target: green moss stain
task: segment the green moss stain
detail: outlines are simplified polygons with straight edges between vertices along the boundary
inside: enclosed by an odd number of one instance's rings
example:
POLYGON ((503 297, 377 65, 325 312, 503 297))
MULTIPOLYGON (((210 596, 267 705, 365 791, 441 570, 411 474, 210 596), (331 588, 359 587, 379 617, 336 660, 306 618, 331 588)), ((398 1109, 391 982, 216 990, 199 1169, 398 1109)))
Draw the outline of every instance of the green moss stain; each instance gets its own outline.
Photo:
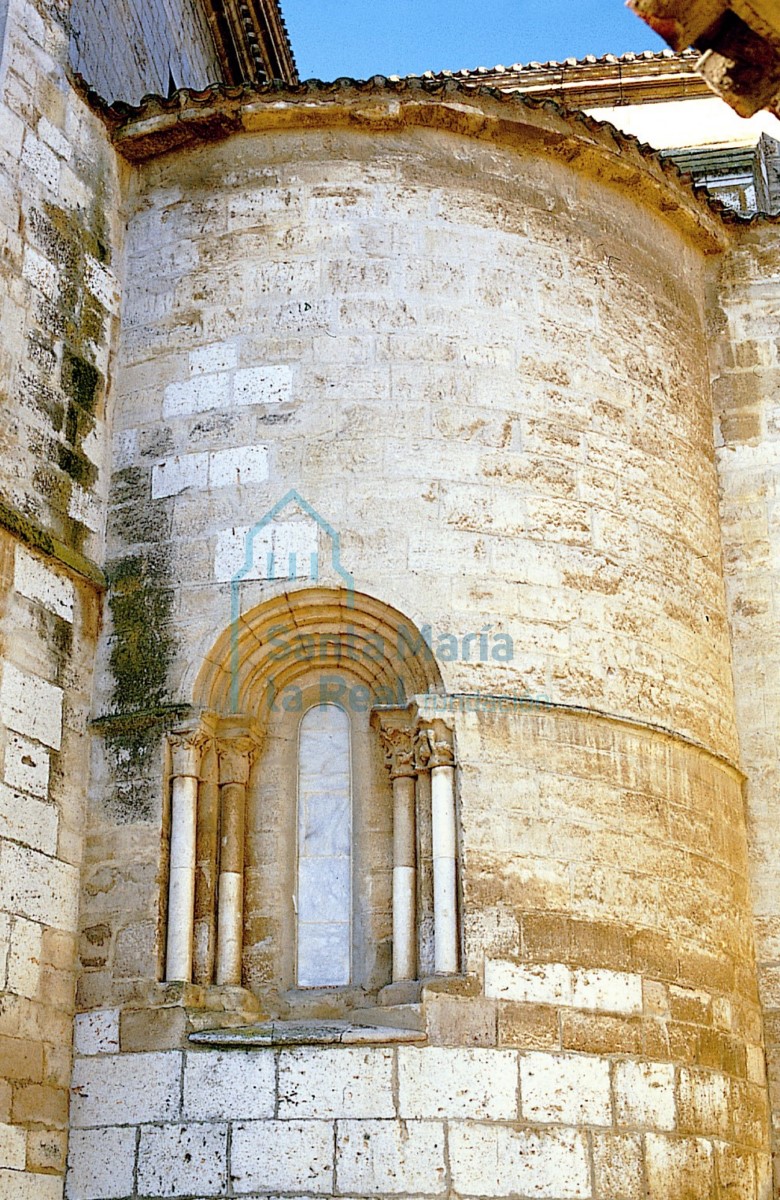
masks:
POLYGON ((171 627, 173 597, 160 551, 148 551, 119 560, 108 571, 110 591, 109 598, 114 630, 110 663, 114 681, 112 708, 118 713, 150 708, 168 701, 167 676, 173 655, 174 643, 171 627))
MULTIPOLYGON (((113 679, 111 714, 96 724, 103 733, 113 769, 115 783, 111 806, 115 817, 126 822, 153 819, 159 795, 159 756, 162 733, 188 710, 173 701, 168 679, 175 651, 173 624, 174 598, 167 555, 158 545, 148 545, 115 561, 108 567, 109 599, 113 628, 110 646, 110 667, 113 679)), ((142 525, 150 507, 147 497, 148 477, 131 469, 117 481, 117 494, 127 503, 114 512, 115 519, 132 506, 132 495, 136 495, 135 507, 142 525)), ((122 524, 122 534, 127 539, 128 531, 122 524)), ((147 532, 154 533, 153 521, 147 532)))
POLYGON ((90 491, 97 480, 97 469, 84 451, 84 441, 93 431, 102 409, 107 383, 94 361, 96 347, 103 346, 110 335, 109 314, 87 287, 88 264, 91 259, 107 265, 111 259, 109 231, 106 215, 106 182, 98 177, 94 201, 90 211, 64 209, 47 202, 31 207, 26 215, 28 239, 59 269, 58 294, 54 301, 39 296, 35 315, 38 329, 31 334, 30 359, 49 372, 57 361, 51 339, 56 337, 61 346, 58 388, 30 379, 24 383, 34 404, 48 419, 58 443, 40 464, 34 479, 36 488, 56 518, 56 533, 77 552, 82 552, 90 532, 84 524, 68 515, 75 487, 90 491))

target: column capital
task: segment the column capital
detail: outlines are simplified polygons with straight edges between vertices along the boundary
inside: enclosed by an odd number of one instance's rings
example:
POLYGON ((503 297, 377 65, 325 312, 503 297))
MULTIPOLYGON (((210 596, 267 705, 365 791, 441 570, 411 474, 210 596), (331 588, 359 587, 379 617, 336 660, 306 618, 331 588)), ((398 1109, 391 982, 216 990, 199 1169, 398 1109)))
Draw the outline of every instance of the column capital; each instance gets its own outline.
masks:
POLYGON ((405 728, 380 729, 380 737, 384 752, 385 764, 390 773, 391 779, 403 777, 415 777, 417 773, 414 756, 414 731, 410 725, 405 728))
POLYGON ((167 737, 171 755, 173 777, 188 777, 199 778, 201 750, 209 741, 209 735, 199 726, 174 729, 169 732, 167 737))
POLYGON ((414 759, 414 733, 413 716, 408 708, 389 708, 387 709, 375 709, 372 714, 372 723, 378 731, 384 754, 384 761, 392 779, 407 777, 415 778, 417 771, 414 759))
POLYGON ((224 785, 233 783, 247 785, 252 764, 259 747, 256 739, 246 734, 232 737, 218 737, 215 743, 219 767, 219 784, 224 785))
POLYGON ((415 761, 418 771, 428 771, 438 767, 455 767, 455 757, 452 733, 442 721, 436 718, 418 723, 415 740, 415 761))

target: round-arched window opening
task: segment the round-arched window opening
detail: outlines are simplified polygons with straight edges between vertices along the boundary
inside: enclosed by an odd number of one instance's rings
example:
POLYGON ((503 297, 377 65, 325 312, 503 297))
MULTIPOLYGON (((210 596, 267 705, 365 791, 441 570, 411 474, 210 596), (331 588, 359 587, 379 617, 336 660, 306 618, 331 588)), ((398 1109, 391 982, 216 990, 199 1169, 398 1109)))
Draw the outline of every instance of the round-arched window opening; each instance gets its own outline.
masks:
POLYGON ((351 983, 352 906, 352 785, 350 721, 345 709, 333 704, 320 704, 309 708, 300 722, 298 749, 296 911, 296 981, 299 988, 341 987, 351 983))

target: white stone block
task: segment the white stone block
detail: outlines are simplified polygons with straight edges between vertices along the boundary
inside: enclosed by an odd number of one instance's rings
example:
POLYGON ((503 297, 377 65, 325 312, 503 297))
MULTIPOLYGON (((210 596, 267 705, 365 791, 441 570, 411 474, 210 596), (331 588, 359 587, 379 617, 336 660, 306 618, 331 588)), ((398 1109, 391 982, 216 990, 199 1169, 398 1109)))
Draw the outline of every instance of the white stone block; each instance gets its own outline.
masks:
POLYGON ((70 160, 72 153, 71 146, 63 133, 44 116, 40 116, 37 126, 37 132, 41 140, 48 146, 61 158, 66 161, 70 160))
POLYGON ((52 856, 56 855, 58 830, 58 810, 56 806, 16 791, 0 783, 0 835, 20 842, 31 848, 52 856))
POLYGON ((0 1123, 0 1168, 23 1171, 26 1164, 26 1135, 25 1130, 8 1124, 0 1123))
POLYGON ((231 1178, 234 1193, 243 1194, 251 1192, 274 1193, 301 1192, 311 1195, 331 1195, 333 1187, 333 1126, 330 1122, 314 1120, 292 1121, 269 1120, 237 1124, 232 1127, 231 1178))
POLYGON ((40 183, 53 192, 57 192, 59 177, 59 160, 52 150, 36 137, 28 132, 25 137, 21 158, 22 164, 40 183))
POLYGON ((187 380, 169 384, 164 390, 163 413, 165 418, 193 415, 200 412, 228 407, 231 399, 231 376, 226 373, 221 374, 201 375, 187 380))
POLYGON ((100 533, 103 525, 103 509, 96 495, 73 483, 68 508, 68 514, 75 520, 86 526, 92 533, 100 533))
POLYGON ((449 1130, 449 1155, 454 1190, 460 1195, 499 1197, 512 1196, 561 1200, 584 1200, 591 1196, 590 1171, 585 1133, 567 1130, 534 1131, 498 1126, 453 1122, 449 1130))
POLYGON ((214 452, 209 455, 208 481, 211 488, 250 486, 267 480, 269 476, 269 451, 267 445, 256 445, 214 452))
POLYGON ((215 373, 234 369, 237 365, 238 357, 236 343, 227 341, 208 344, 190 351, 188 358, 189 371, 191 376, 215 373))
POLYGON ((399 1101, 399 1115, 403 1118, 479 1118, 491 1120, 515 1120, 518 1116, 518 1075, 517 1054, 511 1050, 427 1047, 419 1049, 409 1047, 398 1049, 399 1101))
POLYGON ((119 1034, 119 1008, 112 1008, 77 1014, 74 1020, 74 1047, 77 1055, 89 1055, 117 1053, 120 1047, 119 1034))
POLYGON ((75 596, 74 585, 70 579, 54 571, 40 558, 30 553, 20 545, 16 548, 14 568, 14 586, 18 592, 71 623, 73 619, 75 596))
POLYGON ((49 751, 39 743, 31 741, 18 733, 9 733, 5 751, 3 773, 4 781, 9 787, 20 790, 44 799, 48 793, 50 761, 49 751))
POLYGON ((639 975, 618 972, 602 969, 581 969, 572 971, 572 993, 571 1002, 573 1007, 593 1011, 630 1015, 641 1013, 643 1006, 642 981, 639 975))
POLYGON ((268 1118, 274 1116, 275 1102, 275 1064, 273 1051, 258 1050, 246 1053, 232 1050, 225 1052, 219 1051, 189 1052, 185 1056, 183 1113, 185 1118, 197 1120, 223 1120, 268 1118))
POLYGON ((71 1125, 77 1128, 111 1124, 137 1124, 155 1121, 169 1121, 178 1117, 180 1101, 181 1054, 174 1051, 116 1055, 99 1055, 77 1059, 74 1065, 71 1102, 71 1125))
POLYGON ((624 1061, 615 1064, 614 1073, 617 1123, 622 1126, 641 1127, 662 1130, 671 1130, 675 1128, 676 1116, 674 1089, 674 1065, 665 1063, 648 1063, 624 1061))
POLYGON ((39 989, 41 968, 42 926, 18 916, 13 919, 7 965, 7 988, 11 993, 31 999, 35 998, 39 989))
POLYGON ((239 571, 243 572, 249 554, 249 567, 240 578, 248 580, 268 580, 311 577, 317 572, 318 528, 313 520, 298 519, 287 521, 275 521, 259 529, 250 526, 229 528, 218 535, 215 557, 215 579, 224 582, 232 580, 239 571))
POLYGON ((529 1003, 567 1005, 571 1004, 571 969, 564 964, 552 963, 535 965, 519 965, 503 960, 485 959, 485 993, 487 997, 529 1003))
POLYGON ((59 750, 62 737, 62 689, 44 679, 22 671, 7 660, 2 667, 2 681, 0 685, 0 717, 10 729, 41 742, 54 750, 59 750))
POLYGON ((208 485, 209 455, 205 452, 172 457, 155 465, 152 471, 152 497, 156 499, 178 494, 188 489, 205 490, 208 485))
POLYGON ((387 1118, 395 1116, 392 1079, 393 1053, 387 1049, 343 1048, 305 1048, 281 1052, 279 1062, 279 1117, 363 1118, 387 1118))
POLYGON ((23 278, 50 300, 55 300, 59 287, 59 272, 57 267, 32 247, 25 247, 22 271, 23 278))
POLYGON ((520 1056, 520 1093, 523 1118, 529 1121, 577 1125, 610 1125, 612 1120, 609 1061, 598 1057, 539 1053, 528 1053, 520 1056))
POLYGON ((397 1121, 347 1120, 337 1124, 336 1181, 340 1193, 365 1196, 414 1195, 439 1195, 447 1191, 446 1169, 444 1154, 444 1124, 437 1121, 397 1121))
POLYGON ((159 1128, 142 1128, 138 1152, 137 1193, 139 1197, 216 1196, 224 1194, 227 1184, 227 1125, 172 1125, 159 1128))
POLYGON ((70 1134, 65 1193, 67 1200, 112 1200, 130 1195, 133 1191, 136 1132, 134 1128, 100 1128, 87 1130, 72 1130, 70 1134))
POLYGON ((247 368, 236 371, 234 381, 234 403, 238 406, 281 403, 290 400, 292 389, 292 367, 284 364, 269 366, 247 368))
POLYGON ((0 108, 0 143, 4 148, 7 154, 17 160, 21 153, 25 129, 25 125, 4 103, 0 108))
POLYGON ((87 288, 104 308, 110 313, 116 313, 119 308, 119 288, 115 275, 94 257, 87 255, 85 265, 85 280, 87 288))
POLYGON ((79 884, 79 869, 34 850, 8 842, 0 842, 0 909, 61 930, 74 931, 77 925, 79 884))
POLYGON ((103 481, 108 475, 104 470, 105 464, 106 438, 106 426, 104 421, 96 421, 93 427, 82 441, 82 449, 85 454, 103 475, 96 484, 96 489, 101 490, 102 495, 103 481))
POLYGON ((0 1168, 0 1197, 4 1200, 62 1200, 63 1192, 63 1181, 61 1175, 46 1175, 0 1168))
POLYGON ((0 685, 0 717, 8 728, 41 742, 56 750, 60 749, 62 729, 62 689, 39 677, 21 671, 13 664, 7 661, 3 664, 0 685))

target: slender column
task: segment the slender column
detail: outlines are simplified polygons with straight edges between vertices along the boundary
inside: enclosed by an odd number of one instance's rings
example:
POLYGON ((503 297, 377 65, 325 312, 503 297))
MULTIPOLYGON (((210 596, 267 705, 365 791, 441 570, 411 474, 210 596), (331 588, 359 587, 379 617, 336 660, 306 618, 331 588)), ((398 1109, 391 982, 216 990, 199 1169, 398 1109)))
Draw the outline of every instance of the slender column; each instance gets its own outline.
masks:
POLYGON ((392 976, 394 982, 415 979, 417 970, 416 939, 416 856, 414 740, 412 728, 408 726, 384 727, 381 732, 385 753, 385 760, 391 775, 393 794, 393 948, 392 976))
POLYGON ((458 967, 456 814, 455 813, 455 760, 450 734, 440 721, 419 729, 416 751, 418 768, 431 770, 432 843, 434 906, 434 968, 436 974, 456 974, 458 967))
POLYGON ((212 749, 205 748, 202 759, 198 801, 197 858, 196 865, 193 981, 198 984, 209 985, 213 982, 216 947, 216 912, 219 828, 219 794, 217 756, 212 743, 212 749))
POLYGON ((172 760, 172 793, 167 941, 166 952, 166 980, 191 982, 192 977, 198 786, 201 749, 206 739, 200 730, 186 730, 169 735, 172 760))
POLYGON ((240 986, 242 981, 243 916, 244 912, 244 860, 246 793, 256 741, 246 736, 218 740, 221 834, 218 891, 216 984, 240 986))

